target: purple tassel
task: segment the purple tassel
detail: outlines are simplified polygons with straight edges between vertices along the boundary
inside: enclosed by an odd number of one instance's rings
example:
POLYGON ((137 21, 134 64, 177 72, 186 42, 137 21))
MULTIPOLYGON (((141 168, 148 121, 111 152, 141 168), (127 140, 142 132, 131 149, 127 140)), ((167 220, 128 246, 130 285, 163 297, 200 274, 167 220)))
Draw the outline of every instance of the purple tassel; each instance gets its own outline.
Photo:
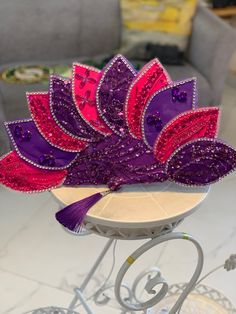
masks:
POLYGON ((80 232, 82 225, 83 222, 86 215, 90 208, 102 198, 112 192, 111 190, 108 190, 103 192, 94 194, 90 196, 78 201, 71 204, 56 213, 56 218, 58 222, 71 231, 76 233, 80 232))

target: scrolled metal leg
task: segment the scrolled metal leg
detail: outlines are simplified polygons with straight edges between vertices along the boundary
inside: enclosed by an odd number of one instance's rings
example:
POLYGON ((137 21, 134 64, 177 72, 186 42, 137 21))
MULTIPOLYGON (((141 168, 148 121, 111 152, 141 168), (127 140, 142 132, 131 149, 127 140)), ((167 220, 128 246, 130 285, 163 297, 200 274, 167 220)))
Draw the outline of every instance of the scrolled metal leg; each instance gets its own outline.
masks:
MULTIPOLYGON (((138 303, 142 303, 142 301, 138 299, 137 293, 137 289, 138 285, 142 279, 148 275, 149 279, 146 284, 144 288, 147 292, 147 293, 155 295, 156 291, 155 292, 154 287, 161 285, 162 286, 160 291, 158 294, 159 299, 162 300, 165 296, 167 294, 168 290, 169 287, 167 282, 162 276, 160 269, 157 267, 152 267, 152 268, 145 271, 144 271, 137 276, 133 284, 132 290, 132 294, 134 298, 138 303), (152 278, 151 279, 151 274, 152 274, 156 275, 152 278)), ((158 300, 155 301, 158 302, 158 300)))
MULTIPOLYGON (((111 246, 114 240, 115 239, 109 239, 106 244, 104 248, 98 257, 93 266, 84 280, 80 287, 81 288, 75 288, 75 295, 69 306, 69 311, 70 311, 74 310, 78 301, 80 300, 80 301, 87 312, 88 314, 92 314, 92 312, 88 305, 87 305, 86 301, 83 296, 83 292, 87 286, 92 277, 96 271, 102 260, 111 246)), ((69 314, 71 312, 67 313, 69 314)))
MULTIPOLYGON (((143 245, 130 255, 125 262, 121 267, 118 273, 115 284, 115 295, 118 301, 124 308, 132 311, 145 310, 152 307, 162 300, 165 296, 168 290, 168 285, 164 278, 162 278, 160 270, 159 269, 155 269, 156 275, 153 279, 150 278, 145 287, 145 290, 150 294, 156 294, 152 298, 145 302, 139 301, 136 296, 136 304, 132 304, 122 299, 121 295, 121 291, 122 281, 126 273, 133 263, 142 255, 147 251, 155 246, 167 241, 179 239, 189 240, 195 247, 197 251, 198 255, 198 260, 196 268, 192 277, 190 281, 186 286, 183 292, 180 296, 177 301, 169 312, 169 314, 175 314, 180 308, 183 302, 194 287, 202 271, 204 258, 202 249, 199 243, 189 235, 182 233, 170 233, 165 235, 155 238, 149 241, 143 245), (153 288, 158 285, 162 285, 161 290, 157 293, 153 288)), ((137 281, 142 278, 137 278, 133 285, 134 294, 135 296, 135 286, 137 285, 137 281)))

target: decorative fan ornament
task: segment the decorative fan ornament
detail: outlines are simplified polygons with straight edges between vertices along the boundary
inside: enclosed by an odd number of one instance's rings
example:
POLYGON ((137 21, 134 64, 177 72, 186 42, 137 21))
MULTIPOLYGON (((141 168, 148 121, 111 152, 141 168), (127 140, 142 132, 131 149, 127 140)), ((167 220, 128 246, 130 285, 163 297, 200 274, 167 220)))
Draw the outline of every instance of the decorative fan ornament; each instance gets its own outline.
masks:
POLYGON ((32 119, 6 122, 7 131, 14 150, 0 159, 0 183, 15 190, 26 192, 40 192, 62 186, 98 185, 103 184, 108 185, 108 190, 101 193, 97 193, 68 206, 56 214, 57 220, 68 229, 78 232, 89 209, 103 197, 127 184, 162 182, 169 180, 189 186, 207 185, 217 181, 236 169, 236 151, 225 143, 216 139, 219 122, 219 109, 214 107, 197 109, 197 99, 196 78, 172 83, 167 72, 157 59, 152 60, 137 73, 131 64, 122 55, 117 55, 100 71, 92 67, 76 63, 73 66, 73 80, 54 75, 50 77, 49 92, 26 93, 32 119))

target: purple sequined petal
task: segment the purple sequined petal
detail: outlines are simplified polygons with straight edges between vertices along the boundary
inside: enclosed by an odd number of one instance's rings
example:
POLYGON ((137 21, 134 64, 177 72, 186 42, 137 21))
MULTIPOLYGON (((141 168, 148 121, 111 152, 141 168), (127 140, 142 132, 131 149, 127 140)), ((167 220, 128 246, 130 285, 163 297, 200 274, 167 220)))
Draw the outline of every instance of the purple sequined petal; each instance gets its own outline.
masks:
POLYGON ((132 65, 123 57, 124 56, 119 55, 111 60, 108 64, 104 70, 104 72, 99 84, 96 96, 97 105, 101 116, 108 126, 117 134, 123 135, 127 130, 125 123, 124 114, 124 105, 127 93, 130 86, 136 74, 136 72, 132 65))
POLYGON ((122 141, 120 137, 114 134, 104 138, 103 141, 96 143, 91 143, 88 148, 81 152, 74 163, 68 168, 68 174, 66 179, 63 185, 70 186, 84 185, 95 184, 106 184, 111 176, 111 171, 113 170, 110 165, 112 158, 109 153, 110 149, 113 147, 119 146, 122 141))
POLYGON ((153 147, 154 144, 162 129, 167 123, 178 115, 186 111, 193 110, 196 106, 196 79, 191 79, 189 80, 179 82, 172 86, 169 86, 160 91, 155 94, 147 104, 144 112, 142 124, 143 128, 143 138, 149 147, 153 147), (155 123, 150 123, 151 117, 156 118, 157 122, 155 123))
POLYGON ((184 145, 171 156, 167 164, 167 172, 170 178, 176 182, 188 185, 206 185, 217 181, 236 168, 236 152, 234 149, 219 141, 214 139, 208 139, 201 139, 190 142, 184 145))
POLYGON ((92 128, 83 120, 79 114, 73 101, 72 92, 71 79, 63 79, 59 77, 55 76, 51 76, 50 81, 50 107, 54 118, 60 127, 70 135, 72 135, 80 139, 90 141, 97 141, 104 137, 92 128))
MULTIPOLYGON (((96 184, 107 184, 113 177, 123 178, 122 180, 123 184, 127 183, 128 184, 140 182, 141 178, 145 177, 146 182, 153 182, 155 176, 157 181, 156 171, 161 167, 162 171, 164 169, 155 159, 152 151, 148 150, 146 146, 142 141, 134 139, 134 138, 128 135, 121 138, 120 136, 114 134, 109 137, 106 137, 101 143, 92 143, 88 148, 81 152, 75 162, 69 168, 67 177, 64 184, 68 186, 96 184)), ((159 176, 163 177, 163 173, 159 176)))
POLYGON ((32 120, 17 121, 11 122, 6 123, 6 127, 11 140, 18 154, 24 159, 30 163, 38 167, 46 169, 60 169, 67 168, 77 156, 77 153, 67 152, 61 150, 49 144, 42 136, 39 132, 32 120))

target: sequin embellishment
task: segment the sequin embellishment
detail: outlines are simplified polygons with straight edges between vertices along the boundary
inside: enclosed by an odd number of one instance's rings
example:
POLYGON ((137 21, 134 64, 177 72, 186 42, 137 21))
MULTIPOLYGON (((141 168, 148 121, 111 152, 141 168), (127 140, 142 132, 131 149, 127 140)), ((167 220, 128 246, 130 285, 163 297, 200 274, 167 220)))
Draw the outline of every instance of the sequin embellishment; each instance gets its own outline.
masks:
POLYGON ((151 115, 155 115, 158 109, 159 117, 162 123, 163 127, 170 121, 178 115, 184 112, 194 109, 196 106, 196 79, 187 79, 189 80, 182 81, 175 84, 167 87, 155 93, 150 99, 146 105, 143 113, 142 122, 142 132, 143 138, 145 142, 150 148, 154 146, 154 144, 162 129, 163 128, 156 128, 150 127, 147 122, 147 118, 151 115), (172 91, 178 88, 180 94, 183 90, 187 98, 184 102, 177 100, 173 101, 172 91))
POLYGON ((79 114, 77 109, 73 101, 72 92, 72 85, 70 79, 64 79, 54 75, 50 79, 50 108, 54 119, 59 126, 68 134, 78 139, 86 141, 96 141, 100 140, 103 136, 95 131, 83 120, 79 114))
POLYGON ((218 129, 219 119, 219 108, 202 108, 194 111, 190 111, 182 114, 178 116, 167 125, 165 127, 160 134, 154 146, 154 154, 157 160, 163 163, 167 162, 166 161, 173 152, 182 145, 192 140, 204 137, 208 138, 212 138, 216 137, 218 129))
MULTIPOLYGON (((142 138, 141 125, 142 116, 145 105, 151 95, 155 92, 161 89, 171 83, 171 81, 167 73, 157 59, 154 59, 144 66, 138 74, 129 89, 125 105, 126 118, 130 133, 135 137, 140 139, 142 138)), ((158 110, 158 108, 155 109, 158 110)))
POLYGON ((136 74, 136 72, 132 65, 121 55, 116 55, 108 64, 105 69, 102 77, 99 83, 96 96, 97 106, 101 117, 106 123, 116 134, 120 135, 124 135, 127 131, 127 127, 125 123, 124 114, 124 105, 128 90, 136 74))
POLYGON ((67 186, 90 184, 108 184, 114 188, 122 182, 122 184, 128 183, 157 182, 161 182, 167 178, 164 166, 156 161, 153 155, 152 151, 148 150, 146 146, 142 141, 135 139, 129 135, 121 138, 119 135, 113 134, 99 143, 94 143, 79 155, 76 160, 68 169, 68 175, 64 184, 67 186))
POLYGON ((75 152, 83 150, 87 146, 87 142, 79 140, 71 136, 66 133, 56 124, 54 119, 50 110, 49 95, 46 91, 45 93, 27 93, 28 104, 31 114, 32 118, 36 124, 38 129, 44 138, 52 145, 56 147, 66 151, 75 152))
POLYGON ((167 172, 171 180, 186 185, 200 186, 214 183, 231 172, 236 169, 236 151, 219 140, 202 138, 188 143, 180 147, 169 159, 167 163, 167 172))
POLYGON ((40 192, 52 189, 61 186, 67 174, 67 170, 61 170, 53 171, 42 169, 35 167, 22 159, 17 155, 16 151, 12 151, 3 157, 0 161, 0 183, 12 189, 23 192, 40 192))
POLYGON ((16 138, 20 139, 22 141, 30 141, 30 140, 32 136, 31 132, 27 130, 25 132, 21 125, 16 125, 14 130, 14 134, 16 138))

